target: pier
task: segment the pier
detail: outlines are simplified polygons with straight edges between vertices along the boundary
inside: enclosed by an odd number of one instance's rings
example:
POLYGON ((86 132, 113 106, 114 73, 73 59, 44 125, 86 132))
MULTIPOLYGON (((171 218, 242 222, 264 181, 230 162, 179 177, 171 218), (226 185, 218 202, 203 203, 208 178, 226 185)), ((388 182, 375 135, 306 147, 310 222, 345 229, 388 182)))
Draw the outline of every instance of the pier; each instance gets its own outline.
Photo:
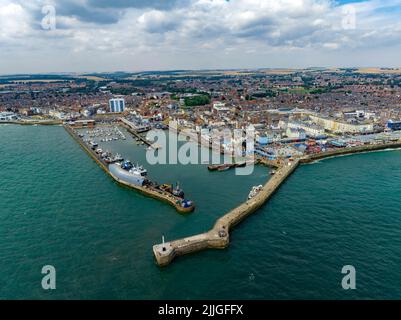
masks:
POLYGON ((188 213, 193 211, 195 207, 185 208, 181 206, 181 199, 169 193, 155 188, 151 186, 140 186, 129 183, 120 179, 111 173, 109 169, 107 164, 92 150, 87 146, 71 127, 64 125, 65 130, 69 133, 72 137, 88 154, 105 172, 119 184, 129 188, 134 189, 140 192, 145 195, 165 202, 173 206, 178 212, 183 213, 188 213))
POLYGON ((136 138, 140 140, 146 145, 151 148, 156 149, 151 143, 142 136, 139 133, 136 129, 131 122, 123 118, 119 118, 120 123, 121 121, 122 126, 126 128, 128 132, 134 136, 136 138))
POLYGON ((326 158, 391 149, 401 149, 401 141, 388 143, 358 146, 359 147, 346 148, 319 153, 305 156, 299 159, 285 163, 281 163, 276 173, 263 187, 262 191, 255 197, 242 204, 217 220, 213 228, 209 231, 204 233, 181 239, 159 244, 153 246, 153 251, 157 264, 162 267, 170 264, 175 257, 197 252, 208 249, 223 249, 228 247, 229 243, 229 234, 233 227, 239 223, 266 203, 287 178, 295 171, 300 164, 309 163, 326 158))

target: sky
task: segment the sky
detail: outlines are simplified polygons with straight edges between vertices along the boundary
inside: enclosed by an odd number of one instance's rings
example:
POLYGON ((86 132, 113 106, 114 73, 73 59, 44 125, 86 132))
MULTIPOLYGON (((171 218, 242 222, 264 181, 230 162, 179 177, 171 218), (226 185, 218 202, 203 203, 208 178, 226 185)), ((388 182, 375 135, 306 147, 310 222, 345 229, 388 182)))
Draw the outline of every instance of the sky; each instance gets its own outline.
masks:
POLYGON ((368 0, 364 1, 328 0, 29 0, 0 0, 0 74, 67 72, 96 72, 193 69, 297 68, 315 67, 401 67, 401 0, 368 0))

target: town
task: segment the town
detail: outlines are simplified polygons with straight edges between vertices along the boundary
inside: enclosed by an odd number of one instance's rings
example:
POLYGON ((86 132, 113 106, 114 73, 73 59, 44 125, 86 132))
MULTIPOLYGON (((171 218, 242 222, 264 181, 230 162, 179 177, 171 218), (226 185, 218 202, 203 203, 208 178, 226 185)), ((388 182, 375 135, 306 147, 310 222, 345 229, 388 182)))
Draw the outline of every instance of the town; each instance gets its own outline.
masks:
MULTIPOLYGON (((211 136, 206 133, 211 130, 244 130, 251 125, 255 128, 256 146, 254 152, 259 157, 270 160, 290 158, 304 154, 313 154, 334 149, 395 141, 401 138, 401 79, 401 71, 397 69, 322 69, 315 68, 302 70, 280 69, 214 71, 178 71, 131 73, 5 76, 0 77, 0 122, 27 124, 69 124, 74 127, 92 126, 96 123, 111 124, 123 119, 132 125, 136 132, 145 132, 151 129, 166 129, 172 121, 178 124, 178 130, 192 130, 205 142, 211 142, 211 136)), ((232 144, 222 142, 221 153, 232 152, 232 144)))

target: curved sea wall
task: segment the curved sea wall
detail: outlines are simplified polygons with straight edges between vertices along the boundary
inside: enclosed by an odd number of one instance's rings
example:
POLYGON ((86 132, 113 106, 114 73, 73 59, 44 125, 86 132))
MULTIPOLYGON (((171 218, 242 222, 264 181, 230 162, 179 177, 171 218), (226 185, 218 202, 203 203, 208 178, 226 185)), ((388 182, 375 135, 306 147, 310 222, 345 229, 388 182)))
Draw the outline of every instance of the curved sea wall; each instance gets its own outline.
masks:
POLYGON ((163 266, 169 265, 175 257, 207 249, 225 249, 229 244, 229 233, 232 228, 258 209, 270 198, 284 181, 292 174, 299 164, 299 160, 295 160, 280 168, 276 173, 264 186, 258 195, 237 207, 216 221, 214 227, 208 232, 190 237, 174 241, 153 246, 153 251, 158 265, 163 266))
POLYGON ((327 158, 345 155, 349 155, 359 153, 378 151, 382 150, 391 149, 396 149, 401 148, 401 142, 393 142, 389 143, 381 144, 365 145, 349 148, 344 148, 325 152, 316 154, 310 155, 301 159, 301 163, 311 163, 311 162, 327 158))
POLYGON ((282 184, 297 168, 301 163, 309 163, 326 158, 368 152, 401 148, 401 142, 395 142, 391 143, 370 145, 334 150, 322 153, 306 156, 279 168, 275 175, 267 182, 260 193, 254 198, 242 204, 217 220, 214 226, 210 231, 197 235, 153 246, 153 253, 159 266, 166 266, 171 263, 175 257, 208 249, 225 249, 229 244, 229 233, 232 228, 258 209, 269 199, 282 184))

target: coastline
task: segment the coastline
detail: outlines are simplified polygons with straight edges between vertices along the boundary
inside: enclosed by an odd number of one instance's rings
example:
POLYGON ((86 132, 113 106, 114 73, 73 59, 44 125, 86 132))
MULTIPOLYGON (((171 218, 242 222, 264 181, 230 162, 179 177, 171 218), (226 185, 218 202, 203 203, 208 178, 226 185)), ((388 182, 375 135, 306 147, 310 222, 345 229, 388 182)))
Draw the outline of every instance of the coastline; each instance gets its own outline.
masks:
POLYGON ((334 150, 318 154, 305 156, 279 168, 275 176, 266 183, 260 193, 254 198, 242 204, 217 220, 213 228, 209 231, 204 233, 165 243, 153 245, 153 251, 157 264, 161 267, 167 266, 173 261, 175 257, 197 252, 208 249, 224 249, 228 247, 229 243, 229 233, 233 227, 264 205, 279 188, 296 170, 300 164, 307 164, 322 159, 355 154, 401 148, 401 142, 393 142, 384 144, 370 145, 334 150))

